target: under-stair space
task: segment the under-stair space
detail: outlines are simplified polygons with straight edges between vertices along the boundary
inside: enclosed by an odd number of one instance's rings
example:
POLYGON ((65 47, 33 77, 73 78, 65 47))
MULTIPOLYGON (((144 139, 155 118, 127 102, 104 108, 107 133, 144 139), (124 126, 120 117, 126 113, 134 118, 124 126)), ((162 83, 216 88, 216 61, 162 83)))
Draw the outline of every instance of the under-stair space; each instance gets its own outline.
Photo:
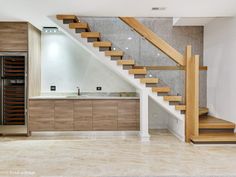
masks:
MULTIPOLYGON (((151 95, 151 98, 157 99, 158 103, 162 105, 163 104, 159 102, 165 102, 164 108, 167 108, 167 111, 170 111, 177 119, 181 120, 183 125, 184 115, 183 113, 182 115, 180 110, 175 109, 175 105, 183 102, 183 97, 170 91, 172 89, 166 85, 163 85, 158 77, 153 77, 148 74, 148 71, 145 66, 137 64, 135 59, 129 55, 124 50, 128 49, 128 47, 123 50, 116 46, 109 40, 103 38, 103 34, 97 31, 92 31, 93 28, 89 27, 88 23, 84 21, 83 22, 71 15, 66 15, 64 20, 62 15, 57 16, 57 20, 62 21, 65 30, 71 31, 71 30, 75 31, 73 35, 79 33, 82 39, 86 39, 88 43, 92 43, 93 47, 98 49, 98 51, 104 53, 104 57, 110 57, 111 61, 116 62, 116 66, 124 68, 122 72, 126 72, 133 78, 131 83, 136 82, 135 86, 139 89, 141 88, 145 89, 147 93, 151 95), (83 32, 76 27, 79 27, 83 26, 83 32), (86 23, 86 25, 79 24, 81 23, 86 23)), ((181 139, 185 139, 183 133, 181 139)), ((124 26, 126 26, 122 21, 124 26)))
MULTIPOLYGON (((152 65, 148 66, 144 65, 140 62, 149 57, 144 55, 145 58, 141 55, 130 56, 128 52, 130 46, 126 47, 120 45, 116 46, 112 41, 105 38, 99 30, 93 30, 94 26, 91 27, 89 22, 80 19, 74 15, 58 15, 51 18, 66 34, 81 45, 88 51, 92 53, 98 60, 111 68, 115 72, 121 76, 143 93, 144 93, 151 98, 163 108, 174 116, 176 120, 180 120, 182 129, 178 135, 183 141, 185 134, 187 135, 186 140, 187 142, 191 137, 192 143, 205 142, 202 137, 208 138, 213 137, 211 141, 218 142, 224 142, 216 140, 218 136, 220 140, 223 138, 219 136, 220 132, 228 135, 232 141, 234 136, 233 131, 233 124, 222 121, 216 131, 216 126, 213 131, 207 131, 213 129, 213 122, 220 119, 213 118, 207 115, 208 109, 201 106, 207 104, 201 101, 206 99, 205 88, 199 88, 199 75, 202 76, 199 70, 204 70, 206 69, 199 64, 199 55, 192 56, 191 50, 192 52, 191 46, 186 46, 184 56, 150 30, 133 18, 121 18, 123 25, 127 22, 128 26, 122 26, 122 28, 126 28, 132 32, 129 37, 125 36, 126 40, 130 40, 136 36, 137 39, 130 44, 133 46, 139 42, 145 41, 145 47, 155 48, 158 56, 167 55, 171 61, 169 63, 173 66, 177 63, 182 67, 176 66, 177 70, 182 76, 182 81, 183 83, 186 76, 186 90, 180 92, 173 89, 173 79, 166 84, 166 80, 159 77, 158 76, 164 75, 159 72, 153 76, 153 70, 161 67, 152 65), (195 127, 194 130, 187 128, 184 134, 184 125, 187 118, 187 127, 191 125, 195 127), (199 130, 197 129, 198 116, 200 116, 199 130), (200 133, 198 137, 189 135, 193 134, 197 134, 198 130, 200 133), (199 89, 200 89, 200 101, 198 98, 199 89), (228 126, 231 128, 226 128, 222 125, 228 126), (106 60, 110 57, 110 61, 106 60), (135 30, 137 33, 133 34, 135 30), (206 126, 207 128, 201 127, 206 126)), ((167 65, 167 72, 171 67, 167 65)), ((123 40, 121 43, 126 45, 123 40)))

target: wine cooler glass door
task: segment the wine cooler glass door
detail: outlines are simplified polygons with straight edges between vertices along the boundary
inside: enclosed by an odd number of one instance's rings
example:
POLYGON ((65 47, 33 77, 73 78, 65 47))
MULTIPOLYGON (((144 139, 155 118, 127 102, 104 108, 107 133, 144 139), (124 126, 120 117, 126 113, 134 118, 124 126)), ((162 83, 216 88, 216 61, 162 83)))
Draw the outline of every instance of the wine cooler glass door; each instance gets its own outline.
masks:
POLYGON ((26 83, 27 79, 25 79, 26 73, 26 66, 27 60, 26 55, 22 54, 10 54, 1 56, 1 134, 16 134, 20 133, 25 134, 27 133, 26 108, 26 83))

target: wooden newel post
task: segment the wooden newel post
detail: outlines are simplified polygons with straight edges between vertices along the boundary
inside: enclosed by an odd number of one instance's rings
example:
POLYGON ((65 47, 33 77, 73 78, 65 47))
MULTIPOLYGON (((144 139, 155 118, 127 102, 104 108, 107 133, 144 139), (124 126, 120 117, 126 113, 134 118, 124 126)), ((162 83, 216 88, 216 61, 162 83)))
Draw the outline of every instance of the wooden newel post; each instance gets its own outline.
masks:
POLYGON ((185 91, 186 110, 185 123, 185 138, 186 142, 190 142, 191 137, 194 136, 198 136, 199 134, 199 55, 192 56, 191 50, 192 50, 191 46, 190 45, 186 47, 185 56, 185 68, 186 66, 185 83, 186 84, 185 91))

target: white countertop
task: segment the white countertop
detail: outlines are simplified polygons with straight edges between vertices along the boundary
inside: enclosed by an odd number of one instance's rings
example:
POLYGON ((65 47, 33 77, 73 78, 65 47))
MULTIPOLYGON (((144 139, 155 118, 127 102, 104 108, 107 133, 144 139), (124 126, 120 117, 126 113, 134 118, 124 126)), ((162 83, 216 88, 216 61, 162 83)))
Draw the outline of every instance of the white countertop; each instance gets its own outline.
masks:
POLYGON ((79 99, 139 99, 139 96, 136 94, 132 93, 83 93, 79 96, 75 94, 50 94, 42 95, 38 96, 30 97, 30 99, 72 99, 70 100, 79 99))

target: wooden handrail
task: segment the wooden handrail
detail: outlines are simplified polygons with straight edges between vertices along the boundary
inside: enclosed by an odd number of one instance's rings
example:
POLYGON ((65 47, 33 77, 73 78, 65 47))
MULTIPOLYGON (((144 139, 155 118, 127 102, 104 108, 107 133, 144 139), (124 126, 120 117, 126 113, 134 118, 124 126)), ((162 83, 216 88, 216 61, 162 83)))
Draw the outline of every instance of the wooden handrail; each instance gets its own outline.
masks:
POLYGON ((186 105, 185 127, 185 136, 186 142, 190 142, 190 138, 193 136, 198 136, 199 134, 199 83, 199 55, 192 56, 192 49, 190 45, 186 47, 185 55, 186 71, 186 79, 185 81, 186 85, 185 89, 186 105))
POLYGON ((144 37, 155 46, 158 48, 172 59, 177 63, 181 65, 182 66, 186 65, 185 64, 184 56, 171 46, 165 41, 158 36, 158 35, 153 32, 148 28, 144 25, 139 22, 139 21, 132 17, 119 17, 120 19, 132 28, 137 32, 144 37))
MULTIPOLYGON (((172 71, 179 70, 185 70, 185 66, 143 66, 146 67, 147 70, 174 70, 172 71)), ((199 66, 199 70, 202 71, 207 71, 208 67, 207 69, 207 66, 199 66)))

